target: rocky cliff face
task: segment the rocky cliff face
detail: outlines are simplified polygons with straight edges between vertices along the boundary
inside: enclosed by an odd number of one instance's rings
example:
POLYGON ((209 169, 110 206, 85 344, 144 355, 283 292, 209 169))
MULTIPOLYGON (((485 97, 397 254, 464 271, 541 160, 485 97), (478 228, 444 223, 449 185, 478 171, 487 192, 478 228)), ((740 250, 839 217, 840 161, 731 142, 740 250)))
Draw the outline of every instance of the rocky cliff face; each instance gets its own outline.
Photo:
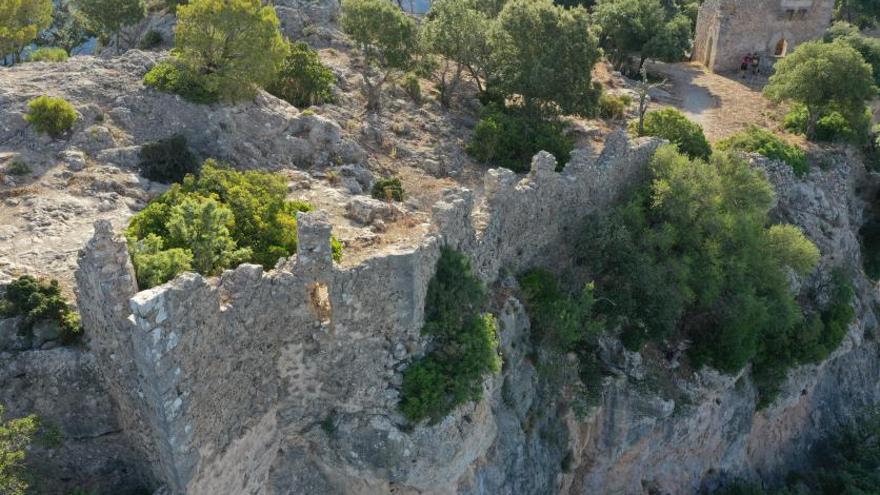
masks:
MULTIPOLYGON (((33 64, 0 73, 0 164, 20 158, 34 165, 36 180, 4 179, 0 194, 0 269, 4 277, 23 267, 69 273, 76 251, 88 237, 84 225, 101 219, 77 260, 76 292, 90 339, 86 349, 21 348, 0 341, 0 400, 14 416, 37 412, 61 431, 62 445, 36 443, 31 458, 47 493, 64 493, 88 479, 99 492, 119 493, 142 484, 176 494, 482 494, 692 493, 731 476, 770 480, 805 461, 814 442, 880 400, 875 284, 857 275, 856 318, 843 345, 823 364, 793 369, 776 403, 758 413, 748 370, 735 377, 708 371, 686 374, 671 360, 626 352, 614 338, 603 340, 602 359, 614 375, 606 379, 599 403, 586 418, 577 420, 542 379, 529 358, 529 323, 510 274, 535 265, 560 266, 568 254, 556 249, 588 212, 609 207, 626 187, 641 178, 657 142, 610 134, 597 152, 579 148, 561 174, 549 154, 536 155, 529 175, 470 167, 455 142, 464 123, 396 99, 391 108, 416 124, 339 125, 345 115, 354 120, 354 82, 341 79, 343 105, 321 115, 308 115, 266 94, 236 106, 201 106, 143 88, 139 78, 162 54, 133 51, 113 59, 78 57, 61 65, 33 64), (189 273, 163 286, 139 293, 120 229, 129 216, 163 188, 135 174, 140 144, 183 133, 199 154, 231 160, 238 167, 286 170, 293 193, 324 197, 319 210, 347 209, 355 224, 374 223, 375 206, 359 195, 377 172, 406 160, 435 176, 456 175, 429 184, 423 174, 412 181, 415 198, 388 217, 390 233, 380 237, 377 226, 344 225, 348 251, 343 266, 331 262, 328 236, 340 233, 340 215, 309 214, 299 218, 299 253, 268 272, 247 264, 211 280, 189 273), (396 411, 402 369, 426 344, 419 334, 427 284, 443 243, 463 250, 491 289, 505 364, 501 374, 486 381, 483 401, 461 407, 438 424, 410 427, 396 411), (82 116, 68 139, 52 140, 34 133, 21 117, 26 101, 46 90, 72 101, 82 116), (422 132, 450 140, 427 151, 412 145, 422 132), (374 167, 379 150, 391 142, 398 156, 392 164, 374 167), (327 185, 322 178, 342 170, 340 185, 327 185), (469 181, 470 189, 433 190, 469 181), (393 138, 384 129, 399 125, 393 138)), ((857 232, 864 210, 859 189, 872 181, 852 157, 839 157, 834 166, 797 179, 786 166, 752 156, 754 166, 765 169, 778 194, 777 218, 801 226, 823 253, 821 268, 811 277, 793 282, 822 291, 832 267, 844 266, 861 275, 857 232)), ((335 44, 336 1, 280 0, 276 4, 285 30, 324 44, 335 44)))
MULTIPOLYGON (((731 476, 768 480, 806 459, 812 444, 880 398, 880 369, 875 342, 874 286, 860 274, 857 278, 857 318, 841 348, 824 364, 794 369, 776 403, 758 413, 747 370, 737 377, 706 370, 689 375, 669 372, 675 364, 628 353, 611 339, 604 354, 609 368, 620 370, 606 381, 600 403, 586 419, 577 420, 559 404, 528 360, 528 317, 510 293, 516 284, 505 275, 529 266, 558 262, 558 253, 548 250, 591 209, 605 207, 641 174, 656 142, 629 144, 622 134, 610 139, 601 157, 577 154, 561 174, 550 156, 538 154, 528 177, 521 179, 504 170, 488 172, 485 201, 476 206, 468 192, 451 192, 434 207, 435 231, 416 249, 373 258, 345 270, 333 266, 328 245, 330 227, 319 213, 300 217, 299 254, 269 274, 247 264, 212 281, 188 274, 165 286, 138 293, 129 276, 124 246, 104 224, 82 255, 78 279, 86 324, 103 330, 96 337, 98 348, 130 354, 131 367, 104 371, 105 380, 121 384, 112 394, 142 420, 132 425, 156 477, 175 493, 472 493, 691 493, 731 476), (439 247, 445 242, 469 253, 480 275, 495 288, 505 362, 503 374, 486 382, 487 399, 461 408, 438 424, 409 428, 395 411, 401 370, 423 344, 418 335, 425 291, 439 247), (115 294, 117 303, 100 307, 94 303, 115 294)), ((822 287, 833 267, 844 265, 860 273, 857 233, 864 207, 855 191, 864 175, 848 160, 799 180, 787 166, 754 156, 754 166, 764 168, 778 192, 777 217, 801 226, 824 253, 821 268, 801 285, 822 287)))

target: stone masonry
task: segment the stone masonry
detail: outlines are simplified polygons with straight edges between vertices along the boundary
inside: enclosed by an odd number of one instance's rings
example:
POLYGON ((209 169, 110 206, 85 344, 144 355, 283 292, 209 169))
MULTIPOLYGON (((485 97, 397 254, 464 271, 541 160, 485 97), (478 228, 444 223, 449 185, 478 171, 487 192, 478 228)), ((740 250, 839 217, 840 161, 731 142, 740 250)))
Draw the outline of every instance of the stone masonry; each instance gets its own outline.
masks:
MULTIPOLYGON (((588 213, 604 209, 643 176, 658 140, 629 140, 623 132, 610 136, 600 156, 579 149, 560 173, 551 154, 538 153, 527 176, 500 169, 486 173, 483 202, 467 190, 451 190, 433 207, 434 231, 417 246, 376 256, 349 268, 333 264, 329 245, 331 226, 322 212, 299 214, 297 254, 268 272, 247 263, 214 279, 186 273, 165 285, 137 293, 124 241, 105 223, 97 223, 95 236, 81 253, 77 281, 84 323, 93 336, 98 366, 117 405, 121 426, 153 471, 153 477, 172 494, 349 495, 524 495, 610 493, 697 493, 730 476, 769 481, 804 461, 817 441, 880 400, 880 363, 877 346, 876 289, 861 273, 856 276, 856 318, 843 345, 826 362, 793 370, 773 406, 758 412, 747 369, 731 377, 706 368, 676 380, 683 397, 668 397, 651 388, 640 354, 626 352, 615 338, 608 341, 603 360, 619 371, 606 378, 600 403, 585 420, 575 420, 544 387, 528 357, 528 317, 509 291, 516 286, 510 275, 537 265, 563 269, 570 256, 559 249, 588 213), (493 287, 493 310, 498 316, 504 370, 484 383, 485 400, 462 406, 437 424, 409 426, 396 411, 402 369, 425 349, 421 329, 426 289, 443 244, 465 251, 478 274, 493 287)), ((844 162, 798 179, 788 166, 751 155, 753 165, 764 170, 777 192, 776 218, 802 227, 823 253, 820 269, 801 283, 820 288, 833 267, 842 265, 858 273, 860 255, 857 234, 864 206, 856 196, 860 172, 844 162)))
POLYGON ((737 71, 744 56, 749 53, 758 53, 761 57, 763 70, 770 69, 777 59, 783 57, 801 43, 822 37, 831 22, 835 0, 705 0, 699 11, 692 59, 701 63, 714 72, 737 71))
POLYGON ((451 490, 492 443, 495 430, 485 403, 465 407, 439 424, 409 431, 396 409, 402 367, 424 347, 419 334, 426 292, 441 245, 448 244, 469 253, 478 272, 488 283, 497 279, 503 267, 514 272, 552 258, 553 249, 586 212, 609 205, 618 191, 641 175, 658 142, 650 139, 631 143, 623 132, 613 135, 599 158, 582 149, 560 174, 551 154, 538 154, 526 178, 505 170, 490 170, 485 181, 489 199, 479 214, 488 219, 478 232, 473 226, 473 194, 464 190, 451 191, 435 206, 435 232, 417 248, 370 259, 355 267, 343 269, 333 264, 329 247, 330 225, 319 211, 298 216, 299 246, 297 255, 266 274, 256 265, 243 265, 212 280, 188 273, 165 285, 137 293, 124 243, 105 223, 97 223, 95 237, 82 251, 77 278, 84 323, 92 333, 105 376, 133 435, 158 479, 176 493, 385 493, 397 486, 400 493, 430 492, 444 486, 451 490))

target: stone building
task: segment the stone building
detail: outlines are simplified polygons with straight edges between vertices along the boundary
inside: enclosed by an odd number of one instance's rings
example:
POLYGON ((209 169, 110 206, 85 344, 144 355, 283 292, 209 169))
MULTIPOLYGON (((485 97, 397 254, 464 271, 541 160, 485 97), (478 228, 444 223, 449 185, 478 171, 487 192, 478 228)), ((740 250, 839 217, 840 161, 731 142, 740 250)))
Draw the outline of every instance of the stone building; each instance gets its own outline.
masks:
POLYGON ((835 0, 706 0, 701 7, 698 16, 693 58, 715 72, 737 70, 745 54, 757 52, 761 57, 763 67, 769 68, 775 61, 789 53, 800 43, 820 38, 831 22, 835 0))

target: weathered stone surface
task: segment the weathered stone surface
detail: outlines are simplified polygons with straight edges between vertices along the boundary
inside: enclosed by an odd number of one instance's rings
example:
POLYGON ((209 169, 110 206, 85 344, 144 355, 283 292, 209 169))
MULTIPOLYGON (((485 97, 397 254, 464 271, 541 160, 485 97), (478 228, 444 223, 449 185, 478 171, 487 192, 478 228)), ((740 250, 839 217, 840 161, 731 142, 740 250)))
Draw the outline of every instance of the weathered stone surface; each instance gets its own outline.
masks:
MULTIPOLYGON (((142 76, 168 53, 132 50, 112 59, 77 56, 62 64, 35 69, 24 66, 4 74, 4 83, 0 87, 0 142, 12 147, 45 139, 44 135, 36 133, 23 118, 26 101, 43 93, 45 87, 53 87, 53 94, 69 100, 82 116, 72 130, 70 142, 96 156, 106 152, 105 159, 121 165, 132 165, 131 156, 109 151, 123 145, 102 131, 102 127, 112 126, 118 134, 131 142, 142 144, 182 133, 198 154, 225 160, 244 168, 273 169, 331 165, 335 163, 361 163, 366 155, 356 143, 343 137, 338 124, 324 117, 305 114, 263 91, 252 100, 233 105, 202 105, 190 103, 175 95, 159 93, 142 85, 142 76), (101 126, 92 125, 99 116, 104 121, 101 126), (41 81, 38 85, 29 84, 35 77, 41 81), (125 157, 115 161, 112 156, 125 157)), ((69 155, 81 151, 67 148, 67 141, 49 140, 45 147, 69 155)))
MULTIPOLYGON (((110 379, 124 411, 137 406, 139 444, 153 462, 158 477, 175 493, 210 493, 218 478, 235 493, 255 490, 263 478, 277 493, 386 493, 392 485, 406 493, 467 484, 479 459, 500 455, 505 463, 540 466, 517 474, 499 465, 491 483, 511 487, 523 480, 538 494, 553 482, 565 447, 545 445, 540 436, 530 436, 531 458, 516 457, 517 444, 507 442, 500 453, 489 454, 499 428, 519 424, 520 409, 496 419, 503 378, 487 381, 488 400, 461 408, 438 424, 408 430, 396 410, 401 371, 425 342, 419 337, 425 295, 442 242, 469 252, 479 273, 488 281, 496 280, 501 266, 517 270, 535 263, 552 262, 557 253, 551 249, 585 212, 608 205, 620 187, 640 176, 657 141, 629 142, 623 132, 611 140, 600 158, 577 155, 562 173, 555 172, 555 161, 541 154, 528 178, 498 180, 482 215, 489 220, 479 233, 470 221, 475 204, 471 192, 451 189, 433 210, 437 233, 416 249, 370 259, 344 271, 332 263, 329 239, 332 227, 323 212, 298 213, 298 251, 296 257, 268 273, 248 264, 212 280, 188 273, 165 285, 132 295, 130 269, 121 240, 115 240, 106 224, 98 224, 95 239, 82 252, 78 279, 81 304, 92 309, 83 315, 87 327, 106 327, 97 338, 106 357, 111 347, 122 365, 110 379), (131 294, 128 306, 121 303, 125 294, 131 294)), ((519 351, 511 353, 510 390, 527 402, 534 393, 532 372, 519 351)), ((561 422, 550 416, 530 420, 557 436, 566 436, 561 422)), ((521 308, 505 317, 505 326, 523 331, 521 308)))
POLYGON ((403 215, 403 211, 394 203, 377 200, 366 196, 358 196, 350 200, 346 207, 348 217, 361 223, 367 225, 372 224, 378 220, 383 221, 393 221, 398 219, 403 215))
POLYGON ((143 461, 130 446, 122 432, 110 398, 97 376, 97 364, 93 355, 80 349, 68 348, 58 348, 48 351, 32 351, 9 353, 0 352, 0 402, 6 409, 6 417, 19 417, 34 413, 40 418, 41 428, 28 454, 27 465, 33 480, 32 492, 50 495, 67 495, 77 488, 86 488, 101 493, 121 493, 140 487, 152 487, 143 461))
POLYGON ((835 4, 834 0, 706 0, 700 7, 694 44, 693 60, 698 61, 713 71, 728 71, 737 70, 745 54, 758 53, 762 60, 762 70, 768 70, 779 57, 791 52, 795 47, 803 42, 821 38, 831 21, 835 4))

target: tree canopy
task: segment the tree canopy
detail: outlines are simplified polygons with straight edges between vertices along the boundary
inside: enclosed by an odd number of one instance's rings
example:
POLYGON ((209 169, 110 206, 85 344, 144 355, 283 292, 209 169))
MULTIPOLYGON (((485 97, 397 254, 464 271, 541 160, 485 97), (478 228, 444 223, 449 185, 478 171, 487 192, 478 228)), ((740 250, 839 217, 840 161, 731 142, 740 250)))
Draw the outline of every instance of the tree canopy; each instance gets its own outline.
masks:
POLYGON ((22 462, 26 455, 26 450, 32 438, 38 427, 38 421, 35 415, 17 419, 4 420, 4 408, 0 404, 0 493, 7 495, 24 495, 29 486, 22 476, 22 462))
POLYGON ((612 52, 617 63, 623 63, 629 55, 638 53, 640 57, 639 69, 648 58, 666 61, 677 61, 683 58, 686 50, 690 48, 690 42, 692 34, 692 20, 679 12, 676 2, 667 2, 667 6, 660 0, 598 0, 594 10, 594 19, 600 30, 603 45, 612 52))
POLYGON ((835 110, 853 120, 864 114, 865 101, 874 96, 876 91, 871 67, 858 51, 845 42, 839 40, 831 43, 819 41, 808 42, 800 45, 793 53, 776 63, 776 71, 765 88, 765 95, 775 101, 787 100, 799 103, 806 107, 808 114, 806 133, 809 138, 814 138, 818 120, 831 110, 835 110))
POLYGON ((0 59, 11 55, 14 62, 20 61, 21 53, 28 44, 36 39, 40 31, 48 27, 52 21, 53 5, 52 0, 0 0, 0 59))
POLYGON ((207 90, 233 101, 252 96, 258 86, 264 86, 272 82, 287 53, 287 48, 279 28, 280 24, 274 8, 270 6, 264 6, 260 0, 193 0, 188 4, 177 6, 178 22, 175 29, 175 41, 177 56, 184 67, 198 77, 207 90))
POLYGON ((417 48, 417 27, 415 21, 387 0, 343 0, 341 26, 353 41, 364 58, 364 67, 363 74, 368 110, 379 111, 381 107, 381 89, 394 72, 408 69, 412 64, 417 48))
POLYGON ((565 9, 556 5, 550 0, 512 0, 507 2, 498 17, 497 27, 492 36, 493 57, 496 74, 493 79, 498 89, 507 96, 521 98, 526 109, 546 111, 557 105, 563 113, 586 115, 593 111, 601 91, 592 84, 591 71, 600 56, 598 42, 590 29, 589 15, 584 8, 565 9))
POLYGON ((124 27, 135 24, 145 16, 145 7, 142 0, 77 0, 76 5, 78 10, 86 19, 90 29, 106 38, 115 37, 117 54, 120 49, 120 32, 124 27))

